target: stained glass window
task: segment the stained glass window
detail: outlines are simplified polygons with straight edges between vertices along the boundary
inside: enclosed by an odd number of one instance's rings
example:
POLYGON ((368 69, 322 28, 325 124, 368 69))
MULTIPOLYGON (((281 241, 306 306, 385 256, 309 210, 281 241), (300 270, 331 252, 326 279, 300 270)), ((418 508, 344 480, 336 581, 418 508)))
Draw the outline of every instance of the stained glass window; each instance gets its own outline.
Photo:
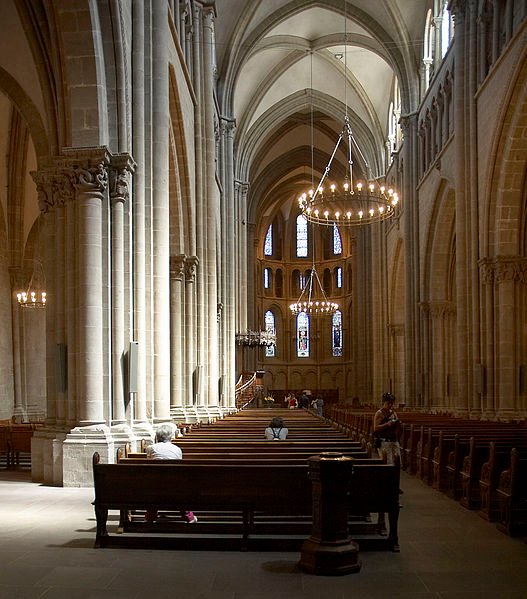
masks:
POLYGON ((342 313, 338 309, 332 317, 332 352, 333 356, 337 357, 342 356, 342 313))
POLYGON ((264 245, 264 255, 267 256, 272 256, 273 252, 273 243, 272 224, 270 224, 266 234, 264 245))
POLYGON ((306 218, 301 214, 297 216, 296 225, 296 239, 297 251, 296 253, 297 257, 308 257, 308 224, 306 218))
MULTIPOLYGON (((265 312, 265 330, 270 333, 276 334, 275 317, 272 311, 269 310, 265 312)), ((276 345, 265 346, 265 357, 275 357, 276 353, 276 345)))
POLYGON ((337 288, 342 288, 342 267, 337 267, 336 272, 336 284, 337 288))
POLYGON ((341 236, 337 225, 334 222, 333 229, 333 254, 338 255, 342 253, 342 247, 341 236))
POLYGON ((264 281, 264 288, 267 289, 269 288, 270 284, 270 275, 269 268, 264 268, 263 277, 264 281))
POLYGON ((297 316, 297 357, 309 357, 309 317, 306 313, 302 312, 297 316))

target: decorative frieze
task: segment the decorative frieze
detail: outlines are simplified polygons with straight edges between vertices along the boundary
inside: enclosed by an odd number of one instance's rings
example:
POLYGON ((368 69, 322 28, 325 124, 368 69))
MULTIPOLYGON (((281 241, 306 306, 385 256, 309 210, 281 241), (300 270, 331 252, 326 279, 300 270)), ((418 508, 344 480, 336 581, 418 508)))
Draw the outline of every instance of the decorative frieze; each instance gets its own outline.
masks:
POLYGON ((492 284, 507 281, 515 281, 523 283, 527 283, 527 258, 519 256, 498 256, 494 258, 486 258, 482 259, 478 262, 479 266, 481 280, 483 284, 492 284))

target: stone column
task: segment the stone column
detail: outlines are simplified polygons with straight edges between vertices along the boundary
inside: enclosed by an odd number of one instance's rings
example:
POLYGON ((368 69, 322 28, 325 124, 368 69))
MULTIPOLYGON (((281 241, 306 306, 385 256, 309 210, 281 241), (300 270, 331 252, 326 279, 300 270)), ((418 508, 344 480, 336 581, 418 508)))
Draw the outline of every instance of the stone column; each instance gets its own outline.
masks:
POLYGON ((196 314, 195 305, 196 299, 195 288, 196 270, 200 260, 195 256, 185 257, 185 357, 185 382, 184 387, 185 391, 184 404, 187 415, 191 415, 196 419, 195 402, 194 379, 194 373, 197 366, 196 351, 195 341, 198 328, 196 321, 196 314))
POLYGON ((107 187, 109 155, 104 149, 69 151, 72 166, 70 175, 75 191, 75 202, 77 207, 78 243, 78 319, 77 323, 78 339, 77 354, 79 358, 77 365, 79 386, 78 409, 78 422, 81 426, 98 424, 106 422, 102 391, 103 363, 103 295, 102 250, 102 204, 107 187))
POLYGON ((202 46, 203 58, 202 62, 203 74, 204 127, 206 180, 206 219, 207 235, 206 258, 205 266, 207 287, 206 291, 207 301, 207 315, 206 357, 203 361, 203 366, 208 365, 205 370, 206 380, 206 395, 203 399, 207 409, 207 414, 216 416, 220 415, 218 410, 219 356, 220 350, 218 332, 217 308, 219 299, 218 292, 218 258, 218 250, 217 239, 220 226, 219 196, 215 176, 215 167, 216 159, 215 150, 214 117, 215 112, 212 49, 214 41, 213 32, 214 8, 206 7, 203 11, 203 35, 202 46))
POLYGON ((144 63, 145 47, 145 11, 144 0, 135 0, 132 4, 133 30, 132 43, 133 59, 132 82, 133 154, 137 161, 137 167, 135 171, 132 201, 132 224, 133 228, 132 253, 133 277, 133 340, 138 342, 137 379, 137 392, 134 398, 134 418, 139 429, 143 429, 147 422, 146 350, 147 344, 147 335, 146 316, 148 312, 146 305, 146 258, 145 191, 146 176, 145 169, 146 160, 145 147, 145 67, 144 63))
POLYGON ((419 291, 420 287, 419 232, 419 211, 416 193, 416 187, 418 176, 417 137, 417 119, 415 115, 400 118, 404 135, 403 182, 404 186, 402 195, 405 206, 403 216, 406 240, 405 245, 405 276, 406 284, 404 329, 405 333, 405 379, 406 387, 404 395, 406 403, 413 406, 421 405, 422 399, 419 395, 421 384, 421 365, 418 360, 420 339, 419 291))
POLYGON ((111 359, 112 370, 111 375, 112 409, 111 425, 122 425, 126 422, 125 403, 125 373, 124 362, 126 353, 125 336, 125 307, 124 292, 128 288, 125 278, 125 228, 124 224, 125 208, 129 203, 129 174, 133 172, 134 164, 129 155, 124 154, 112 157, 110 175, 111 235, 111 359))
POLYGON ((153 68, 152 95, 152 134, 153 138, 152 149, 152 195, 153 263, 153 293, 155 300, 153 304, 153 353, 154 359, 153 422, 162 422, 170 418, 170 323, 169 232, 169 182, 168 177, 169 129, 168 49, 169 37, 166 0, 156 0, 152 6, 152 32, 156 43, 152 45, 152 64, 153 68))
POLYGON ((225 121, 224 133, 225 139, 225 151, 224 155, 225 167, 225 200, 227 216, 225 220, 227 226, 223 236, 227 238, 226 255, 223 261, 225 265, 225 299, 226 303, 224 331, 223 330, 225 353, 223 375, 225 379, 224 390, 224 408, 230 411, 235 407, 235 385, 236 363, 235 356, 236 352, 235 345, 237 297, 237 292, 240 288, 242 280, 240 268, 233 268, 239 257, 245 255, 243 242, 240 237, 239 230, 240 225, 237 219, 237 206, 234 179, 234 132, 235 124, 233 120, 225 121))
POLYGON ((171 418, 177 420, 185 420, 184 408, 185 384, 186 380, 185 373, 185 349, 184 324, 186 320, 183 283, 185 272, 185 255, 181 254, 176 256, 172 256, 170 262, 171 292, 171 418))
POLYGON ((469 204, 471 195, 467 193, 467 173, 470 166, 466 150, 469 140, 466 129, 466 119, 467 105, 471 100, 467 98, 467 85, 465 81, 467 74, 465 47, 467 46, 466 23, 465 13, 466 5, 462 2, 454 2, 452 7, 456 25, 456 42, 453 49, 455 53, 454 60, 456 67, 456 83, 453 88, 454 94, 455 150, 456 158, 456 220, 456 294, 457 316, 457 345, 458 349, 457 366, 457 396, 456 401, 459 415, 468 414, 470 407, 470 400, 473 381, 470 354, 469 308, 470 304, 470 283, 468 246, 470 242, 467 228, 470 216, 469 204))

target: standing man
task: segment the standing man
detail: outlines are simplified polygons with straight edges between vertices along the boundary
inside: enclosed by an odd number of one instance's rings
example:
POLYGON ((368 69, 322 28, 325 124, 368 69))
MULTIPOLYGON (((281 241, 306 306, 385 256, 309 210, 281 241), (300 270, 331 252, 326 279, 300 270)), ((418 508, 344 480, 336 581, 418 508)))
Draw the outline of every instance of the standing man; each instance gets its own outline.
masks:
POLYGON ((375 446, 379 451, 379 455, 382 455, 382 449, 386 451, 388 464, 393 464, 397 455, 400 461, 401 454, 398 439, 400 431, 400 422, 393 406, 395 402, 395 396, 389 392, 383 393, 383 406, 374 414, 373 429, 373 434, 375 442, 375 446))
MULTIPOLYGON (((375 413, 373 421, 373 433, 374 441, 380 457, 386 452, 388 464, 398 463, 400 468, 401 451, 398 440, 400 432, 400 422, 393 406, 395 402, 395 396, 389 392, 383 393, 383 406, 375 413)), ((378 518, 378 526, 380 534, 386 534, 386 529, 385 514, 379 511, 378 518)), ((399 487, 399 494, 404 493, 399 487)))

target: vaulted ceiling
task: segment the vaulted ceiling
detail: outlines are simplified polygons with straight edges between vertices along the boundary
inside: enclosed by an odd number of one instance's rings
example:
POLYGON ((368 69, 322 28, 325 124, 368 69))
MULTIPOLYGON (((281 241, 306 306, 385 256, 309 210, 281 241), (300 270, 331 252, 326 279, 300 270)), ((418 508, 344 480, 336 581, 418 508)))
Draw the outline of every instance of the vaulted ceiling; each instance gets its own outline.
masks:
MULTIPOLYGON (((250 220, 257 220, 281 210, 286 214, 293 206, 298 191, 317 182, 334 148, 347 113, 355 138, 365 158, 355 152, 355 168, 379 178, 386 172, 389 154, 386 150, 390 104, 395 86, 400 88, 402 114, 409 113, 418 106, 419 79, 426 14, 434 0, 265 0, 216 0, 217 16, 215 27, 220 107, 223 115, 236 119, 236 177, 250 183, 250 220)), ((333 168, 342 173, 346 165, 348 144, 340 144, 333 168)))

